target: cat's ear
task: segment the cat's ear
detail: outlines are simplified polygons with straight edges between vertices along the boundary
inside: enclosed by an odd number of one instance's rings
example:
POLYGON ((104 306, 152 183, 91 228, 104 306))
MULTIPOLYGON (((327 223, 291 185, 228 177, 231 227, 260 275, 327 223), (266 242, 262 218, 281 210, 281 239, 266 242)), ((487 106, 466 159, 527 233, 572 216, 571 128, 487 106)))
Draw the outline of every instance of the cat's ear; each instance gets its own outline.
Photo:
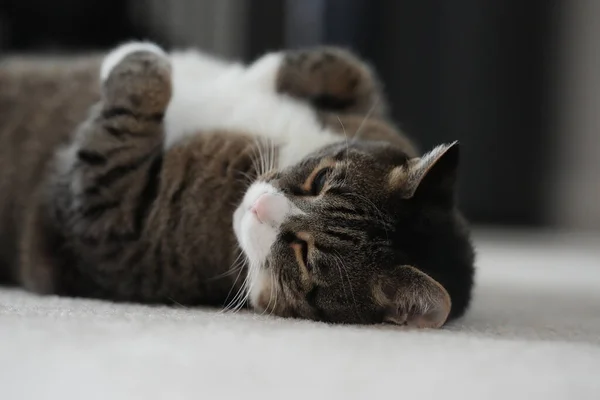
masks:
POLYGON ((396 268, 387 275, 380 278, 373 287, 375 301, 384 309, 384 322, 420 328, 440 328, 445 322, 450 312, 451 306, 451 300, 449 294, 442 285, 428 275, 412 266, 401 266, 396 268))
POLYGON ((419 192, 425 192, 429 189, 441 190, 447 193, 453 193, 459 161, 459 143, 456 141, 450 144, 439 145, 432 150, 421 157, 411 159, 404 165, 394 168, 387 177, 392 190, 400 190, 404 199, 413 198, 419 192))

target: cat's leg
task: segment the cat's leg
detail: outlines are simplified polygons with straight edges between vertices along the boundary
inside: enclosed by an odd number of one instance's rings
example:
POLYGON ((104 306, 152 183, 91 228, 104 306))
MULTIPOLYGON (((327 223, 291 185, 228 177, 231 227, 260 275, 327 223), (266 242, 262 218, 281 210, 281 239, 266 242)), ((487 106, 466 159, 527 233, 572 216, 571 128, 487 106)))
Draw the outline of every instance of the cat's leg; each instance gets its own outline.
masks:
POLYGON ((318 110, 325 113, 348 114, 379 119, 386 116, 387 105, 380 82, 373 69, 365 62, 352 53, 341 48, 331 47, 319 47, 286 52, 284 52, 276 78, 276 90, 294 97, 308 101, 318 110))
POLYGON ((169 60, 159 48, 151 44, 133 43, 116 49, 106 57, 101 70, 102 100, 92 112, 87 121, 82 125, 69 155, 71 164, 67 172, 73 204, 86 229, 79 233, 93 236, 106 234, 131 235, 139 234, 139 218, 147 204, 156 184, 157 174, 162 157, 164 136, 163 125, 164 114, 171 97, 171 68, 169 60))
POLYGON ((75 288, 65 289, 66 281, 75 286, 81 279, 72 275, 76 273, 74 264, 84 261, 92 276, 96 264, 107 252, 134 246, 144 227, 144 221, 157 194, 163 154, 163 117, 171 96, 171 67, 169 61, 160 48, 151 44, 134 43, 118 47, 105 58, 101 71, 102 98, 91 110, 88 118, 79 128, 70 146, 56 155, 56 173, 47 187, 40 194, 39 204, 33 208, 22 243, 21 280, 24 286, 39 292, 63 292, 79 294, 75 288))
POLYGON ((387 141, 401 147, 410 156, 415 156, 417 152, 414 145, 389 119, 387 113, 387 103, 380 81, 372 67, 347 50, 334 47, 318 47, 268 55, 256 63, 264 69, 278 61, 274 90, 308 102, 317 110, 317 114, 324 126, 349 138, 360 137, 364 139, 387 141))
POLYGON ((374 70, 365 62, 349 51, 335 47, 318 47, 277 53, 269 53, 258 60, 249 67, 246 78, 260 90, 269 90, 285 94, 309 103, 316 111, 316 115, 325 127, 349 138, 359 137, 371 140, 384 140, 402 147, 409 156, 417 155, 415 147, 388 118, 387 103, 382 87, 374 70))
POLYGON ((368 115, 375 118, 385 118, 387 108, 385 97, 377 76, 371 67, 351 52, 337 47, 318 47, 304 49, 269 53, 258 59, 247 68, 243 82, 261 90, 273 91, 286 94, 309 103, 320 112, 364 116, 368 115))

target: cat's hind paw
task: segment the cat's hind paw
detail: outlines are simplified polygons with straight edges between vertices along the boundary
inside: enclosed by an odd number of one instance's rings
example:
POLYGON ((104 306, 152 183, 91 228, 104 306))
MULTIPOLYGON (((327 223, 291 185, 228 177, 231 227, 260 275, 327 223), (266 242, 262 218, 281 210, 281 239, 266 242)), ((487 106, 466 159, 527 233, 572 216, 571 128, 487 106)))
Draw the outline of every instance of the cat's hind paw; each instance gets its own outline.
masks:
POLYGON ((277 90, 286 93, 298 98, 309 100, 318 110, 344 112, 363 114, 374 112, 376 116, 384 113, 384 105, 380 101, 381 89, 372 68, 351 52, 337 47, 317 47, 315 48, 303 49, 287 52, 277 78, 277 90))
POLYGON ((170 61, 166 53, 155 44, 146 42, 135 42, 122 45, 108 54, 101 65, 101 77, 104 101, 111 106, 121 107, 146 114, 164 113, 171 97, 172 90, 170 61))

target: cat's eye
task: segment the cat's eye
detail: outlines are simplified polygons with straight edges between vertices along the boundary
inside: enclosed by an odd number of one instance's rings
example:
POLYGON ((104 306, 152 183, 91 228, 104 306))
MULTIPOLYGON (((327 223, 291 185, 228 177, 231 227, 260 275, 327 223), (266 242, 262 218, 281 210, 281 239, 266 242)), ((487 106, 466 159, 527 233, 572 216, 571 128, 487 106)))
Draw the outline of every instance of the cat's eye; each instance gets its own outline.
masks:
POLYGON ((308 257, 308 244, 305 240, 297 239, 292 242, 292 246, 296 254, 298 261, 302 263, 307 270, 310 271, 311 267, 308 257))
POLYGON ((313 179, 311 187, 311 194, 315 196, 319 195, 321 192, 331 171, 331 168, 323 168, 317 173, 313 179))

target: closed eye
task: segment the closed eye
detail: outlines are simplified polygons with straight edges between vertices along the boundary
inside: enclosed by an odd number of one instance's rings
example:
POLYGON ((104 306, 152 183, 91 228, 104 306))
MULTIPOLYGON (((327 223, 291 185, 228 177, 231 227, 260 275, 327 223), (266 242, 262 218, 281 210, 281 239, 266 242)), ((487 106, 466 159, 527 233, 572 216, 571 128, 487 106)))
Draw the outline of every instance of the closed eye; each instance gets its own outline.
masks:
POLYGON ((324 187, 328 177, 331 171, 331 168, 323 168, 315 175, 312 181, 311 188, 311 195, 316 196, 320 194, 324 187))
POLYGON ((306 272, 310 272, 312 268, 311 267, 308 257, 308 243, 304 240, 300 239, 296 239, 290 244, 294 250, 296 258, 298 262, 306 271, 306 272))

